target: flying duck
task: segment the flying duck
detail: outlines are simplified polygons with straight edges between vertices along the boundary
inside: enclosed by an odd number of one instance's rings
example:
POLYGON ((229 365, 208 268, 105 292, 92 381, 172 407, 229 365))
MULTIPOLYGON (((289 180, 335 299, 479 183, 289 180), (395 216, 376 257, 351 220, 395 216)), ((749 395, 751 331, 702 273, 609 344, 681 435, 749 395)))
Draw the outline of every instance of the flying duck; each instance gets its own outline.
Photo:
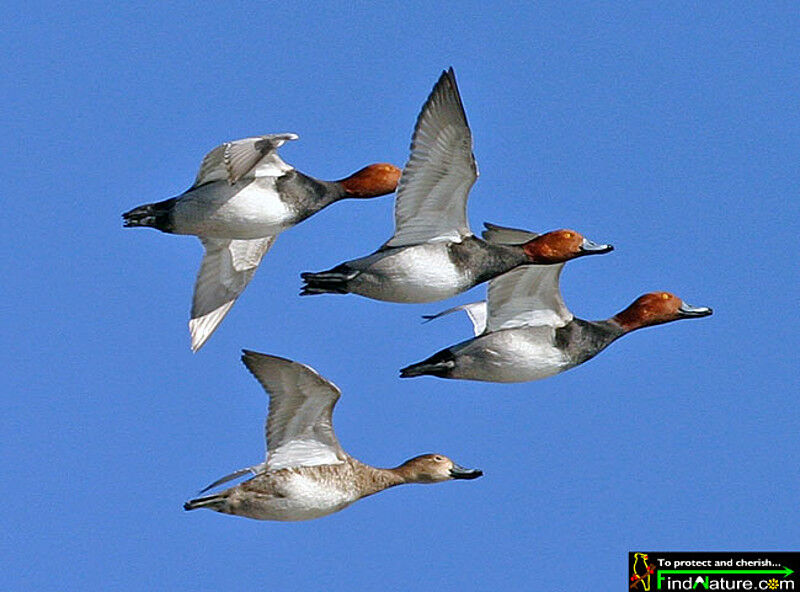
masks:
POLYGON ((340 395, 340 390, 308 366, 286 359, 245 350, 242 360, 269 395, 269 410, 266 425, 267 453, 266 461, 258 465, 239 470, 216 481, 199 493, 204 493, 212 488, 249 473, 254 475, 251 479, 216 494, 202 496, 184 503, 185 510, 205 508, 219 512, 263 520, 296 521, 319 518, 341 510, 362 498, 400 484, 413 483, 429 484, 458 479, 474 479, 482 476, 482 470, 465 469, 442 454, 425 454, 411 459, 394 468, 376 468, 358 461, 343 450, 336 437, 332 424, 332 411, 340 395))
POLYGON ((433 318, 459 310, 465 310, 472 321, 476 337, 442 350, 425 360, 403 368, 400 376, 404 378, 429 375, 445 378, 507 383, 532 381, 552 376, 586 362, 619 338, 634 330, 681 319, 704 317, 712 314, 712 308, 691 306, 669 292, 652 292, 637 298, 629 307, 607 320, 587 321, 574 317, 564 303, 558 282, 564 264, 545 266, 531 265, 518 268, 491 281, 489 285, 487 301, 455 307, 427 318, 433 318))
POLYGON ((322 181, 299 172, 280 158, 276 150, 287 141, 298 139, 296 134, 284 133, 253 137, 227 142, 215 148, 204 157, 193 185, 183 194, 160 202, 142 205, 123 214, 124 227, 151 227, 166 233, 198 236, 204 246, 205 254, 196 280, 189 324, 192 351, 196 351, 206 342, 251 280, 263 257, 280 233, 329 205, 344 198, 370 198, 394 192, 400 173, 398 168, 386 163, 370 165, 340 181, 322 181))
POLYGON ((607 245, 597 245, 573 231, 561 230, 539 236, 531 232, 488 224, 483 240, 473 235, 468 225, 466 208, 469 191, 479 175, 472 149, 472 138, 452 68, 442 74, 424 105, 416 123, 412 139, 410 157, 400 177, 395 205, 395 234, 389 241, 371 255, 343 263, 327 271, 301 274, 304 283, 301 295, 352 293, 378 300, 405 303, 422 303, 446 299, 521 265, 559 263, 581 255, 606 252, 612 248, 607 245), (552 251, 555 244, 561 251, 552 251))

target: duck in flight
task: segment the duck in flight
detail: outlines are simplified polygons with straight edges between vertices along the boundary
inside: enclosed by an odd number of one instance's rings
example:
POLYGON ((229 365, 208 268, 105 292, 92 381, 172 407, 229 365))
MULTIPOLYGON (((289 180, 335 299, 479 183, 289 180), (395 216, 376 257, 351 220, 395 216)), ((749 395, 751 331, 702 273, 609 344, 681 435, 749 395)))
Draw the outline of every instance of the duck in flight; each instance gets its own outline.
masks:
POLYGON ((218 480, 204 489, 202 493, 248 473, 255 475, 251 479, 217 494, 202 496, 184 503, 185 510, 205 508, 219 512, 263 520, 292 521, 308 520, 325 516, 341 510, 362 498, 400 484, 413 483, 429 484, 458 479, 474 479, 483 475, 480 470, 463 468, 441 454, 427 454, 415 457, 394 468, 376 468, 358 461, 343 450, 336 437, 332 423, 332 413, 341 391, 310 367, 290 360, 245 350, 242 360, 269 395, 269 410, 266 424, 267 460, 259 465, 237 471, 218 480))
POLYGON ((197 351, 210 337, 252 278, 262 259, 279 234, 336 201, 347 198, 368 198, 388 194, 395 190, 401 172, 396 166, 384 163, 370 165, 340 181, 322 181, 299 172, 280 158, 277 149, 287 141, 298 139, 296 134, 284 133, 253 137, 227 142, 215 148, 204 157, 193 185, 181 195, 159 202, 142 205, 123 214, 124 227, 152 227, 166 233, 198 236, 204 246, 205 254, 196 280, 189 324, 192 351, 197 351))
POLYGON ((682 319, 704 317, 712 314, 712 308, 691 306, 669 292, 652 292, 639 297, 626 309, 607 320, 587 321, 574 317, 564 303, 558 282, 564 264, 545 266, 531 265, 518 268, 489 282, 487 301, 458 306, 426 318, 430 319, 464 309, 472 321, 476 337, 442 350, 425 360, 402 369, 401 378, 429 375, 445 378, 506 383, 532 381, 552 376, 586 362, 619 338, 637 329, 682 319))
POLYGON ((377 300, 406 303, 422 303, 446 299, 521 265, 559 263, 578 256, 610 251, 612 247, 593 243, 573 231, 561 230, 539 236, 533 233, 488 224, 483 240, 473 235, 468 225, 466 208, 469 191, 478 177, 478 169, 472 150, 472 138, 452 68, 442 74, 424 105, 418 118, 412 138, 410 158, 400 177, 395 205, 395 234, 389 241, 371 255, 343 263, 327 271, 301 274, 304 284, 301 295, 354 293, 377 300), (558 245, 561 250, 555 252, 552 245, 558 245))

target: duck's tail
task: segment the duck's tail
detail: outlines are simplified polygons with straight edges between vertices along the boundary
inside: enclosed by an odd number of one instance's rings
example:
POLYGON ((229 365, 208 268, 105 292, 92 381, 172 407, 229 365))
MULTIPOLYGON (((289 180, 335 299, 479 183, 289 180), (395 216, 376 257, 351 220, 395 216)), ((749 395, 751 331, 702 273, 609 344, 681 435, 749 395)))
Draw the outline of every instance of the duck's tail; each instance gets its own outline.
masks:
POLYGON ((455 358, 449 349, 445 349, 425 360, 408 366, 400 370, 400 378, 407 378, 425 375, 430 375, 445 378, 449 378, 455 366, 455 358))
POLYGON ((177 198, 171 198, 160 202, 142 205, 122 214, 123 222, 123 227, 152 227, 165 232, 171 232, 172 226, 170 219, 170 213, 177 198))
POLYGON ((184 510, 188 511, 202 508, 206 508, 218 511, 223 507, 228 496, 223 492, 223 493, 200 497, 185 502, 183 506, 184 510))
POLYGON ((347 294, 349 291, 347 286, 348 282, 358 275, 358 271, 352 269, 346 264, 342 264, 332 269, 324 272, 313 273, 307 272, 300 274, 304 284, 300 293, 302 296, 328 293, 341 294, 347 294))

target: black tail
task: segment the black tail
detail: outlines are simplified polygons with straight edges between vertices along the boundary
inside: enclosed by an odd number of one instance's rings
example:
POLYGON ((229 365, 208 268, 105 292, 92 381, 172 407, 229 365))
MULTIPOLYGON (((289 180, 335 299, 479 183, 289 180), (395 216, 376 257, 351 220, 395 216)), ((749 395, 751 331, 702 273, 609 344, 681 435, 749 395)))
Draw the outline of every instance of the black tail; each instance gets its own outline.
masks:
POLYGON ((184 510, 188 511, 200 508, 207 508, 219 511, 225 501, 227 496, 223 494, 216 494, 197 498, 187 501, 183 506, 184 510))
POLYGON ((324 272, 314 273, 306 272, 301 274, 304 284, 301 290, 301 295, 311 295, 327 293, 342 294, 347 294, 349 291, 347 286, 348 282, 357 276, 359 272, 348 267, 347 264, 342 264, 332 269, 324 272))
POLYGON ((425 375, 430 375, 445 378, 449 378, 453 369, 455 368, 455 358, 449 349, 445 349, 425 360, 408 366, 400 370, 400 378, 407 378, 425 375))
POLYGON ((165 232, 171 232, 172 225, 170 221, 170 214, 175 202, 177 198, 171 198, 164 201, 140 206, 122 214, 124 227, 152 227, 165 232))

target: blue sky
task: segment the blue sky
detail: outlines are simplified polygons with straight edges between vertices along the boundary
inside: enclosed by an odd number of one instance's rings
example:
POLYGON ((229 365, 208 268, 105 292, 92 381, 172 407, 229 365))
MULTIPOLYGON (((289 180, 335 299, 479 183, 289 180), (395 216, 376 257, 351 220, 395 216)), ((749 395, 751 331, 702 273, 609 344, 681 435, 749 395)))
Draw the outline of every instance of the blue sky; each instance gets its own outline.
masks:
POLYGON ((581 590, 618 589, 625 577, 628 550, 797 549, 798 452, 797 295, 800 15, 793 3, 512 4, 487 10, 467 1, 433 9, 421 1, 390 4, 156 4, 109 8, 106 3, 23 3, 2 8, 0 112, 4 188, 0 238, 4 254, 2 357, 3 589, 205 590, 502 589, 581 590), (694 305, 713 306, 714 317, 643 330, 620 341, 585 366, 548 380, 518 386, 397 378, 397 370, 471 334, 468 322, 455 316, 422 326, 419 315, 483 297, 484 287, 436 305, 396 305, 354 297, 298 297, 300 271, 318 271, 371 251, 392 234, 392 197, 338 203, 280 237, 245 294, 203 350, 191 355, 186 322, 201 248, 197 239, 121 228, 120 212, 177 194, 190 185, 203 154, 224 140, 271 132, 296 132, 301 138, 280 150, 286 161, 319 178, 339 178, 372 161, 404 164, 415 116, 442 69, 455 67, 473 134, 481 174, 468 206, 474 230, 486 221, 540 231, 568 227, 617 247, 614 253, 569 264, 561 282, 567 303, 580 318, 606 318, 646 291, 669 289, 694 305), (403 487, 364 500, 337 515, 306 523, 263 523, 207 512, 184 513, 181 504, 209 481, 262 458, 265 395, 238 360, 241 347, 284 356, 312 365, 344 390, 333 421, 344 448, 365 462, 390 467, 418 453, 438 451, 486 472, 478 481, 403 487))

